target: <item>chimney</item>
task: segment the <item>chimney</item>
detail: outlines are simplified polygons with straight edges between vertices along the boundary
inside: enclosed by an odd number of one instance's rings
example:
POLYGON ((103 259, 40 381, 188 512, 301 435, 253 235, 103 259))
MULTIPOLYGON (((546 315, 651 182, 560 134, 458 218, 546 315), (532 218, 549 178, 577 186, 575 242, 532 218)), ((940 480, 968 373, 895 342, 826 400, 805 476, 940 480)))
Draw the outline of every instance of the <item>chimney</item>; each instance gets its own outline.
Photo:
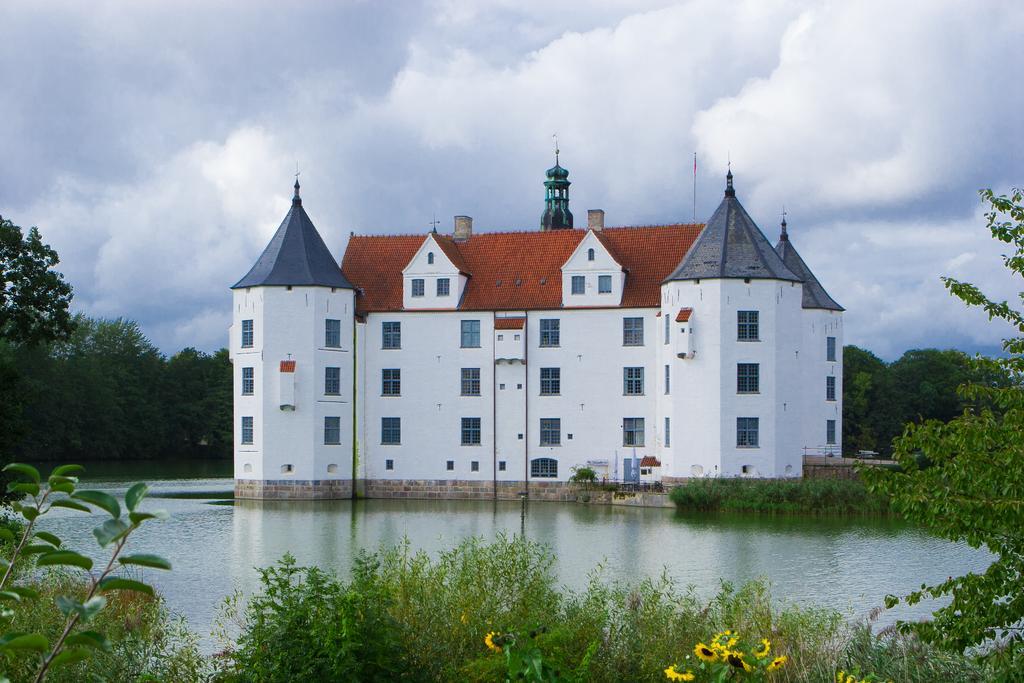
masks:
POLYGON ((597 231, 603 230, 605 213, 603 209, 592 209, 588 211, 588 228, 597 231))
POLYGON ((454 217, 454 231, 453 238, 457 241, 466 241, 472 236, 472 217, 458 215, 454 217))

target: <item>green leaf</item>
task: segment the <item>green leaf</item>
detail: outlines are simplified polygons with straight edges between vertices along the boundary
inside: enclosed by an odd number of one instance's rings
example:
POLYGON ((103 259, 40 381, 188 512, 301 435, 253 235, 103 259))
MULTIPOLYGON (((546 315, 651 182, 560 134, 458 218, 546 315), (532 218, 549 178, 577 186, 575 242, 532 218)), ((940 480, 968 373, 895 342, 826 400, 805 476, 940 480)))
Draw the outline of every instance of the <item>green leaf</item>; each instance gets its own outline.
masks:
POLYGON ((71 598, 64 596, 59 596, 54 600, 59 609, 65 616, 69 616, 73 613, 77 613, 81 614, 82 608, 82 604, 71 598))
POLYGON ((9 542, 14 542, 15 538, 13 531, 5 527, 0 527, 0 540, 8 541, 9 542))
POLYGON ((148 487, 145 483, 139 482, 130 487, 127 491, 124 498, 126 507, 131 511, 134 511, 138 504, 145 497, 148 492, 148 487))
POLYGON ((116 499, 106 492, 93 490, 81 490, 73 493, 71 497, 97 506, 104 510, 114 518, 119 518, 121 513, 120 506, 116 499))
POLYGON ((106 598, 99 596, 94 596, 87 601, 82 605, 83 621, 90 621, 94 616, 104 608, 107 603, 106 598))
POLYGON ((20 463, 11 463, 3 467, 3 472, 13 472, 28 478, 28 479, 37 484, 40 482, 40 475, 37 469, 29 465, 20 463))
POLYGON ((17 586, 19 587, 11 587, 6 590, 17 594, 23 598, 28 599, 37 599, 39 596, 38 592, 30 588, 17 586))
POLYGON ((68 482, 58 482, 60 483, 51 484, 50 487, 52 491, 61 493, 72 494, 75 489, 75 484, 68 482))
POLYGON ((135 565, 160 569, 169 570, 172 568, 170 562, 159 556, 151 554, 136 554, 118 557, 119 562, 126 565, 135 565))
POLYGON ((34 536, 56 547, 60 546, 62 542, 60 538, 51 533, 44 531, 39 531, 34 534, 34 536))
POLYGON ((75 464, 68 464, 59 466, 53 469, 50 476, 66 476, 72 473, 80 473, 86 471, 83 466, 75 464))
POLYGON ((42 553, 51 552, 55 549, 52 545, 46 544, 31 544, 23 548, 22 553, 26 555, 42 553))
POLYGON ((53 507, 59 507, 77 510, 91 514, 92 510, 86 506, 75 501, 66 498, 54 499, 50 504, 53 507))
POLYGON ((129 518, 132 524, 137 526, 143 521, 150 519, 159 519, 163 520, 168 518, 168 513, 164 509, 151 512, 133 512, 129 513, 129 518))
POLYGON ((154 592, 153 588, 147 584, 138 581, 116 577, 107 577, 100 582, 99 587, 102 592, 113 590, 127 590, 145 593, 152 596, 154 592))
POLYGON ((33 650, 41 653, 46 651, 49 645, 47 639, 39 634, 30 634, 15 632, 5 634, 0 640, 0 649, 21 650, 33 650))
POLYGON ((40 514, 39 509, 34 506, 30 505, 22 505, 19 510, 21 514, 26 520, 31 522, 38 518, 39 514, 40 514))
POLYGON ((4 590, 0 592, 0 600, 19 602, 21 601, 21 596, 12 591, 4 590))
POLYGON ((7 491, 13 493, 20 493, 34 496, 38 495, 40 491, 40 487, 38 483, 30 482, 13 482, 7 485, 7 491))
POLYGON ((64 650, 54 657, 50 665, 51 670, 67 665, 79 662, 89 658, 90 653, 86 648, 69 648, 64 650))
POLYGON ((56 565, 67 566, 77 566, 87 571, 91 569, 93 565, 93 561, 89 558, 82 555, 76 552, 63 550, 65 551, 55 551, 40 555, 37 561, 38 566, 52 566, 56 565))
POLYGON ((108 639, 102 633, 87 630, 69 636, 64 642, 69 645, 79 645, 86 646, 105 651, 111 651, 111 645, 108 639))
POLYGON ((120 519, 109 519, 92 530, 101 547, 105 547, 113 541, 117 540, 132 528, 120 519))

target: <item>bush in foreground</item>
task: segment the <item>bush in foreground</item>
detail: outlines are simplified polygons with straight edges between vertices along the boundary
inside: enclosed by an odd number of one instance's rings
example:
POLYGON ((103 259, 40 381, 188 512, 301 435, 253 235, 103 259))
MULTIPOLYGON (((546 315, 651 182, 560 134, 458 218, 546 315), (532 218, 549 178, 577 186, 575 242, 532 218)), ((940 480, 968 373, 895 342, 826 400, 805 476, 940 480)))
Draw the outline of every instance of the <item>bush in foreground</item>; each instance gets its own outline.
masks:
POLYGON ((671 490, 670 498, 681 512, 758 512, 793 514, 882 515, 889 513, 888 499, 884 496, 870 492, 860 480, 822 479, 771 480, 765 479, 718 478, 693 479, 671 490))
MULTIPOLYGON (((943 652, 904 634, 873 635, 866 625, 850 626, 834 611, 774 604, 763 582, 736 588, 726 583, 709 602, 664 576, 634 585, 606 581, 596 572, 583 591, 559 589, 547 548, 518 538, 500 538, 491 544, 472 538, 435 558, 404 545, 361 556, 349 583, 314 568, 298 568, 290 557, 263 572, 263 590, 245 604, 230 600, 222 619, 238 620, 242 629, 236 644, 225 652, 226 681, 332 680, 500 681, 531 669, 524 680, 597 681, 665 681, 669 672, 695 671, 696 680, 705 680, 714 667, 700 667, 694 643, 711 643, 717 634, 730 629, 756 648, 764 637, 771 642, 771 661, 784 656, 784 664, 769 672, 766 664, 753 675, 776 681, 834 681, 838 671, 858 672, 857 678, 906 681, 985 680, 992 678, 963 655, 943 652), (499 651, 503 644, 515 652, 499 651)), ((749 675, 737 669, 726 680, 744 680, 749 675)))

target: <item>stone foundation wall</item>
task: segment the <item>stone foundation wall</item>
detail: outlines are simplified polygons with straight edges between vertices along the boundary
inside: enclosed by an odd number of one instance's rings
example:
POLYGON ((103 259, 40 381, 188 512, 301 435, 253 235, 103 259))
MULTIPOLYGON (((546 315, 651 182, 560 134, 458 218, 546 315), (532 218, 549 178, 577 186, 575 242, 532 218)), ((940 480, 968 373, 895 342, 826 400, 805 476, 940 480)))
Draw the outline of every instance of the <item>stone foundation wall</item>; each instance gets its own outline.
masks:
POLYGON ((520 492, 528 490, 529 500, 558 501, 575 501, 579 490, 565 482, 543 482, 531 481, 528 485, 523 481, 498 481, 496 493, 494 481, 467 480, 362 480, 357 483, 357 490, 361 496, 368 498, 452 499, 484 499, 517 500, 520 492))
POLYGON ((238 499, 308 500, 348 499, 352 497, 352 480, 248 480, 236 479, 234 495, 238 499))

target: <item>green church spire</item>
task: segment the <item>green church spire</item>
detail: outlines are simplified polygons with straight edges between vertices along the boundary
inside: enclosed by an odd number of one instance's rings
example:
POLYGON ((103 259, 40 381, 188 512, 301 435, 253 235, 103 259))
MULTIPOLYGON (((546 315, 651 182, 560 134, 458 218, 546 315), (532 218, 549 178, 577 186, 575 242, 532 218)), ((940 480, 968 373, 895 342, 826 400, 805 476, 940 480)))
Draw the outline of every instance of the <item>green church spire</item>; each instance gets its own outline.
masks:
POLYGON ((543 183, 546 189, 545 196, 545 209, 541 219, 541 231, 563 229, 571 229, 573 225, 573 217, 568 207, 568 189, 571 183, 567 179, 568 171, 559 165, 558 160, 559 151, 556 138, 556 146, 555 151, 556 165, 546 171, 547 180, 543 183))

